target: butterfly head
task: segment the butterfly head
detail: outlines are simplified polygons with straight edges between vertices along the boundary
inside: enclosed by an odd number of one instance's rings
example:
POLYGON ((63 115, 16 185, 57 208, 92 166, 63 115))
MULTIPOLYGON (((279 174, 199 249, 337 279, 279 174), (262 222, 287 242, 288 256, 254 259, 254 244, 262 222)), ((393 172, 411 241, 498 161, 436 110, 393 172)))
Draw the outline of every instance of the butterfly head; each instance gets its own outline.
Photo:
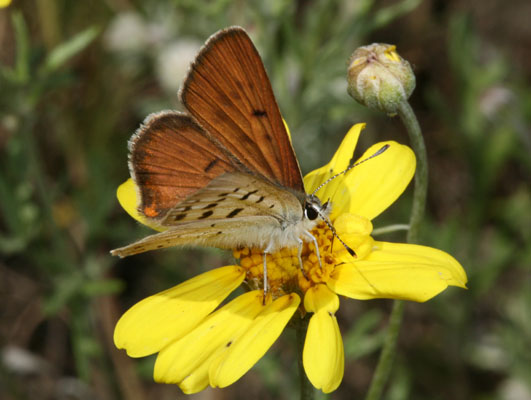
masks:
POLYGON ((328 216, 331 211, 331 203, 327 200, 323 205, 319 198, 313 194, 309 194, 311 195, 307 195, 304 205, 304 214, 307 219, 311 221, 316 220, 319 216, 324 221, 334 236, 336 237, 349 253, 351 256, 356 257, 356 253, 338 236, 336 231, 333 225, 328 216))
POLYGON ((326 218, 330 212, 329 207, 329 202, 322 204, 320 200, 317 196, 311 194, 306 197, 304 205, 304 215, 308 220, 312 221, 316 220, 319 216, 323 219, 328 219, 326 218))

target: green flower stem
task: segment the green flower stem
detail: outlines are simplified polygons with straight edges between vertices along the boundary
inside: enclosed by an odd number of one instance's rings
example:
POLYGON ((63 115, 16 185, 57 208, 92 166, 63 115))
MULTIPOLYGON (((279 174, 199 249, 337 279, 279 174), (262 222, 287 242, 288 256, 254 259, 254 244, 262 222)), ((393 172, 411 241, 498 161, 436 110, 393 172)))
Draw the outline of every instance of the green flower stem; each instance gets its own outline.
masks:
POLYGON ((315 390, 313 386, 308 379, 305 372, 302 358, 304 346, 305 339, 308 327, 309 320, 309 316, 307 315, 301 319, 297 319, 295 325, 297 345, 298 361, 299 376, 300 388, 300 400, 313 400, 315 397, 315 390))
MULTIPOLYGON (((411 144, 416 156, 417 162, 413 202, 407 238, 408 243, 418 243, 420 226, 424 213, 427 193, 428 179, 428 170, 426 149, 421 131, 420 126, 412 109, 407 101, 403 101, 399 106, 398 113, 408 132, 411 144)), ((390 373, 396 349, 396 345, 399 332, 404 311, 404 301, 395 299, 391 313, 389 325, 380 357, 367 395, 365 400, 380 400, 382 393, 390 373)))
POLYGON ((404 308, 404 302, 400 300, 395 300, 393 304, 393 308, 390 316, 390 320, 383 346, 374 375, 373 376, 366 400, 379 400, 389 376, 394 358, 397 340, 401 325, 404 308))
POLYGON ((373 229, 371 236, 376 236, 388 233, 390 233, 398 231, 408 231, 409 229, 409 225, 407 224, 393 224, 395 225, 390 225, 379 228, 373 229))
POLYGON ((419 243, 419 233, 421 224, 424 214, 427 194, 428 180, 428 165, 426 149, 420 126, 416 117, 411 107, 406 100, 399 105, 398 113, 407 130, 412 148, 413 148, 417 161, 415 177, 415 183, 412 209, 410 217, 410 228, 408 232, 407 239, 408 243, 419 243))

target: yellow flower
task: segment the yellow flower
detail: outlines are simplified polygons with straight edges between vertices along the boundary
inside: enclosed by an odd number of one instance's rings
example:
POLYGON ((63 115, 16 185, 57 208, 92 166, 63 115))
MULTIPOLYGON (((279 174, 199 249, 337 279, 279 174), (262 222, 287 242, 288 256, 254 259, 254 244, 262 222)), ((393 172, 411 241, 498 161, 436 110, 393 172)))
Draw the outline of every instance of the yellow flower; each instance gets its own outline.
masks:
MULTIPOLYGON (((327 393, 336 389, 342 380, 344 367, 343 343, 335 315, 339 307, 339 295, 356 299, 390 298, 424 302, 450 286, 466 287, 467 276, 459 263, 447 253, 425 246, 380 242, 371 238, 372 226, 371 221, 397 199, 410 182, 415 170, 415 157, 409 147, 391 141, 377 144, 367 150, 362 159, 374 153, 385 144, 390 145, 385 152, 339 176, 320 189, 317 194, 323 202, 330 201, 332 205, 331 221, 339 237, 357 254, 353 258, 323 222, 312 231, 319 245, 320 263, 313 244, 305 243, 302 254, 304 273, 300 270, 297 249, 286 248, 267 256, 269 292, 264 300, 262 252, 258 249, 236 249, 233 254, 241 263, 207 272, 168 290, 144 299, 126 312, 116 326, 114 338, 117 347, 126 349, 129 356, 138 357, 158 353, 154 371, 155 381, 176 384, 186 393, 195 393, 208 386, 225 387, 235 382, 257 362, 274 342, 291 319, 311 314, 303 352, 303 364, 308 378, 315 387, 327 393), (244 281, 251 290, 220 307, 225 298, 244 281)), ((348 133, 333 158, 327 165, 308 174, 303 181, 309 194, 331 176, 347 169, 363 125, 357 123, 348 133)), ((118 198, 123 207, 136 219, 145 222, 136 210, 137 198, 134 183, 130 180, 118 188, 118 198)))

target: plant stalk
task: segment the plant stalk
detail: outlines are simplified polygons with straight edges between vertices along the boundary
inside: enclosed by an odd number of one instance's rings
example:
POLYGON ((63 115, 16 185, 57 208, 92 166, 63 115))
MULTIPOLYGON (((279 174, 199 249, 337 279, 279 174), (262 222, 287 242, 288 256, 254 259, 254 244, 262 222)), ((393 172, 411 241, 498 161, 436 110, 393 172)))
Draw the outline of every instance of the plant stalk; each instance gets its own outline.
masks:
MULTIPOLYGON (((410 217, 409 228, 407 239, 407 243, 418 243, 421 222, 424 214, 426 201, 428 181, 428 172, 427 155, 423 137, 418 121, 410 105, 407 101, 402 101, 398 108, 398 114, 406 128, 417 161, 412 209, 410 217)), ((404 301, 395 299, 388 328, 378 363, 367 395, 365 400, 380 400, 385 386, 388 380, 396 351, 396 345, 400 329, 404 311, 404 301)))

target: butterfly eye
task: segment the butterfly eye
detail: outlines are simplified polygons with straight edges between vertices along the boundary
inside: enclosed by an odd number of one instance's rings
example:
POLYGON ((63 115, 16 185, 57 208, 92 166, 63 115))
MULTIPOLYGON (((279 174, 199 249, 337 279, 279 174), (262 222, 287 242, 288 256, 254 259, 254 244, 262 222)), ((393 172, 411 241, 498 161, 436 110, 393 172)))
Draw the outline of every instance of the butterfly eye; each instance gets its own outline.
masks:
POLYGON ((306 203, 305 206, 305 215, 308 219, 312 221, 316 219, 318 216, 319 215, 315 208, 310 203, 306 203))

